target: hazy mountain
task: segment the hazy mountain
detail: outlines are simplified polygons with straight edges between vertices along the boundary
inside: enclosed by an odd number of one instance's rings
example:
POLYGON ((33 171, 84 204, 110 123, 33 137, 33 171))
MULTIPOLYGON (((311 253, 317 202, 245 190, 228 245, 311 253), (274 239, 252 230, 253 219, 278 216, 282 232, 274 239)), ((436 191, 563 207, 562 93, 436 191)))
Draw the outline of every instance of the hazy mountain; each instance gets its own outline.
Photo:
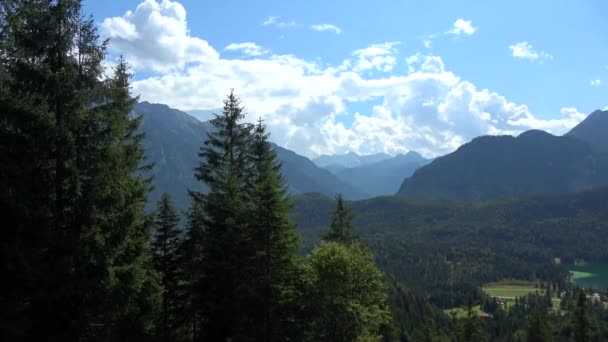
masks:
POLYGON ((428 165, 419 169, 402 184, 399 194, 414 198, 436 198, 474 200, 525 195, 566 193, 578 191, 595 185, 608 183, 608 159, 606 155, 582 140, 569 136, 554 136, 543 131, 533 130, 524 133, 517 137, 507 136, 486 136, 480 137, 460 147, 457 151, 436 159, 428 165))
POLYGON ((429 163, 431 161, 426 159, 416 152, 411 151, 406 154, 402 154, 370 164, 351 168, 334 169, 333 172, 339 179, 346 183, 356 186, 371 196, 392 195, 397 193, 404 179, 412 175, 416 169, 429 163))
MULTIPOLYGON (((146 151, 147 161, 155 164, 152 171, 155 187, 150 196, 150 203, 155 203, 162 192, 169 192, 178 207, 183 209, 188 207, 190 201, 187 194, 187 190, 205 191, 208 189, 194 178, 193 171, 198 162, 198 152, 210 128, 209 123, 202 122, 184 112, 173 109, 165 105, 143 102, 135 105, 134 112, 138 115, 143 115, 141 130, 146 134, 143 144, 146 151)), ((279 158, 283 165, 282 170, 291 191, 295 193, 320 192, 331 197, 340 191, 348 199, 356 199, 366 197, 365 193, 352 186, 341 181, 327 170, 318 167, 310 160, 293 152, 275 145, 279 158)))
POLYGON ((608 110, 604 111, 597 110, 587 116, 588 117, 567 133, 568 136, 572 136, 587 142, 592 145, 602 149, 608 151, 608 110))
POLYGON ((387 154, 381 153, 366 155, 360 155, 353 152, 348 152, 350 153, 335 155, 322 155, 313 159, 313 162, 318 166, 326 168, 335 169, 341 167, 349 168, 367 165, 391 158, 391 156, 387 154))
POLYGON ((282 163, 282 172, 294 193, 300 193, 317 192, 332 196, 339 192, 346 198, 351 199, 359 199, 369 197, 369 195, 355 186, 344 182, 340 180, 328 170, 318 167, 309 159, 277 145, 273 144, 282 163))

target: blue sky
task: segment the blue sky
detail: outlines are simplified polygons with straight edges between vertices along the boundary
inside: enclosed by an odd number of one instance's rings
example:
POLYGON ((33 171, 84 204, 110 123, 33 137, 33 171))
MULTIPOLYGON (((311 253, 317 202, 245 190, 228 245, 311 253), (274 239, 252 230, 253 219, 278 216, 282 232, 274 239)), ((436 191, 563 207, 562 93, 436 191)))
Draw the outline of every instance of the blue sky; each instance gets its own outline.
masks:
POLYGON ((309 156, 352 151, 363 153, 383 152, 396 153, 417 150, 428 156, 446 153, 479 134, 517 134, 527 129, 538 127, 560 135, 591 111, 608 106, 608 9, 605 1, 368 1, 196 1, 128 0, 116 1, 84 0, 84 11, 94 15, 103 35, 111 39, 110 60, 123 53, 135 69, 134 91, 145 100, 165 103, 182 110, 212 110, 220 106, 223 95, 233 86, 249 110, 250 118, 264 116, 277 143, 309 156))

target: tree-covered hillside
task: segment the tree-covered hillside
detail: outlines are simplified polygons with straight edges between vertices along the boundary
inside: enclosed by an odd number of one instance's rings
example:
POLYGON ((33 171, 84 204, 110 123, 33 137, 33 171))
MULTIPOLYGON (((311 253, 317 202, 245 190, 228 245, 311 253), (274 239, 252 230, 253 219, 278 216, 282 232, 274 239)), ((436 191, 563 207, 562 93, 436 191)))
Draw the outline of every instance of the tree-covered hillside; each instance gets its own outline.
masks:
MULTIPOLYGON (((608 189, 600 188, 595 190, 569 195, 495 201, 472 204, 460 204, 444 201, 416 201, 398 197, 387 197, 351 202, 352 210, 356 213, 354 222, 363 241, 371 247, 377 258, 379 265, 399 280, 430 293, 432 301, 439 305, 448 306, 464 301, 464 291, 481 284, 506 278, 527 279, 540 279, 562 281, 565 277, 563 265, 573 263, 576 258, 591 261, 608 261, 608 234, 608 189), (454 295, 460 288, 461 296, 454 295), (556 257, 560 260, 560 264, 555 264, 556 257)), ((298 224, 298 230, 303 237, 304 245, 312 245, 328 222, 327 213, 332 209, 332 201, 319 193, 295 197, 292 215, 298 224)))
POLYGON ((455 152, 436 159, 428 165, 419 169, 409 178, 404 181, 399 192, 401 196, 412 198, 433 199, 476 200, 535 195, 570 193, 583 190, 593 186, 608 184, 608 154, 581 140, 570 136, 554 136, 543 131, 533 130, 524 133, 517 137, 505 136, 485 136, 477 138, 459 148, 455 152))

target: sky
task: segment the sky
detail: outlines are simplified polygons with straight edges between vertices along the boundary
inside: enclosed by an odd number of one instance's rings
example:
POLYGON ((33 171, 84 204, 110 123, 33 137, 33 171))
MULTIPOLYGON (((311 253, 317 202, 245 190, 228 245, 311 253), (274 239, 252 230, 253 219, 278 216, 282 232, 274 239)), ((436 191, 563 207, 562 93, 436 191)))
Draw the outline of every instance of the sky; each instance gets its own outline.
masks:
POLYGON ((395 154, 414 150, 430 158, 448 153, 479 135, 517 134, 530 129, 542 129, 555 134, 563 134, 594 110, 608 107, 608 2, 601 0, 564 1, 459 1, 351 0, 347 1, 201 0, 84 0, 84 12, 93 14, 103 38, 109 38, 107 70, 123 54, 134 71, 133 92, 143 101, 166 104, 174 108, 193 113, 217 111, 231 88, 240 97, 247 113, 246 120, 264 119, 275 142, 307 157, 352 152, 368 154, 381 152, 395 154))

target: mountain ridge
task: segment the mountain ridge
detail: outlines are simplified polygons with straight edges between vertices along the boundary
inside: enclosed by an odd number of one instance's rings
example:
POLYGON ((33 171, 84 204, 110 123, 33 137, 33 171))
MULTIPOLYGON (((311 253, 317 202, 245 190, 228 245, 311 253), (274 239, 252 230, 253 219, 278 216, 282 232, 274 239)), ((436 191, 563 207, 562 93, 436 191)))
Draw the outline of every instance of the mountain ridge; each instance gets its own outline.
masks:
MULTIPOLYGON (((136 104, 133 110, 135 116, 142 115, 142 124, 139 131, 145 134, 142 144, 146 153, 147 163, 153 163, 152 174, 154 178, 154 187, 149 196, 149 206, 154 204, 163 192, 169 193, 173 198, 178 208, 183 209, 189 207, 190 200, 187 194, 188 190, 206 192, 209 188, 194 178, 194 169, 199 161, 198 152, 212 126, 207 122, 202 122, 186 112, 171 108, 164 104, 156 104, 144 101, 136 104)), ((318 167, 310 160, 273 143, 275 149, 282 164, 282 170, 291 193, 296 194, 310 192, 321 192, 329 196, 342 193, 345 198, 356 199, 367 197, 365 193, 352 185, 344 183, 328 171, 318 167)))
POLYGON ((541 130, 529 130, 516 137, 510 136, 481 136, 462 146, 452 153, 436 159, 428 165, 419 169, 409 178, 404 181, 399 191, 399 195, 414 198, 460 200, 483 200, 504 197, 514 197, 530 195, 559 194, 580 191, 591 187, 608 183, 608 156, 581 139, 570 135, 555 136, 541 130))

